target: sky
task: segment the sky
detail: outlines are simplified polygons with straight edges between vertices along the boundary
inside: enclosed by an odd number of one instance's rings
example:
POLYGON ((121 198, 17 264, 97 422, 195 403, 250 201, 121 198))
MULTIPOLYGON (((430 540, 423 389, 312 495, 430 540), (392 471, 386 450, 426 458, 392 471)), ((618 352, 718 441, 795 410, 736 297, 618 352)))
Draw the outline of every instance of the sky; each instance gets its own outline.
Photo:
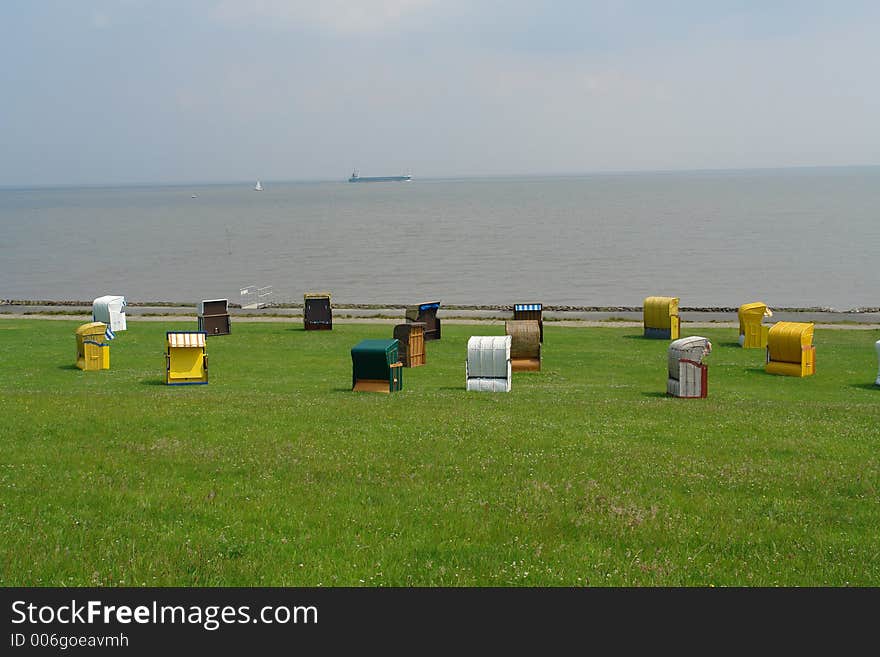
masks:
POLYGON ((880 3, 870 1, 754 0, 368 0, 189 0, 0 1, 0 185, 175 183, 262 180, 340 180, 357 167, 362 175, 412 174, 415 178, 511 175, 547 175, 626 171, 880 164, 880 3))

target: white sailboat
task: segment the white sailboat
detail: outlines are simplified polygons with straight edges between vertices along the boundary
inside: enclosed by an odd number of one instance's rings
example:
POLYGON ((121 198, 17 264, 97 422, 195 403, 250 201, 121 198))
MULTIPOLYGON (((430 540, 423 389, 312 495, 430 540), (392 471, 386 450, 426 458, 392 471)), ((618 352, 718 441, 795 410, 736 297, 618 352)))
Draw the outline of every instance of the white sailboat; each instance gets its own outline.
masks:
POLYGON ((260 181, 258 180, 254 188, 255 191, 263 191, 263 187, 260 181))

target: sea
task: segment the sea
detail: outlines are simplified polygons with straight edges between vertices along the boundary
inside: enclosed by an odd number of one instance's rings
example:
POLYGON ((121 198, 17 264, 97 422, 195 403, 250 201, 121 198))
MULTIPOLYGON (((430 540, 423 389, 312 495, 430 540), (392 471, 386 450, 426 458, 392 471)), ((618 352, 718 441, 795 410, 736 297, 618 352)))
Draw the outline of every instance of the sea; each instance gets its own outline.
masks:
POLYGON ((487 305, 534 301, 550 305, 587 306, 639 306, 648 295, 679 296, 683 307, 728 307, 759 299, 774 307, 820 307, 843 310, 880 306, 880 285, 875 267, 880 257, 880 167, 606 174, 563 177, 429 179, 384 183, 263 181, 263 192, 254 191, 254 183, 95 187, 0 188, 0 299, 89 300, 104 294, 122 294, 130 301, 192 302, 219 297, 238 303, 243 289, 263 288, 264 302, 297 302, 305 292, 330 291, 335 303, 400 304, 437 300, 450 304, 487 305))

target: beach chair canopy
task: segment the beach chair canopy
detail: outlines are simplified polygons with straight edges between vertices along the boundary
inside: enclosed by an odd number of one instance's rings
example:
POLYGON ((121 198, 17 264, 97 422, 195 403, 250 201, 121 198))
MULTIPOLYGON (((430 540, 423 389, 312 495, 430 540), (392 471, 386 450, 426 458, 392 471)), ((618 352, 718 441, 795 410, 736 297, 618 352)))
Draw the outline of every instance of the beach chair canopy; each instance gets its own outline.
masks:
POLYGON ((424 317, 435 316, 442 302, 425 302, 427 303, 413 304, 406 306, 405 311, 405 318, 411 321, 424 321, 424 317))
POLYGON ((539 341, 543 343, 543 328, 542 303, 519 303, 514 305, 513 320, 537 320, 539 331, 539 341))
POLYGON ((764 302, 752 302, 741 305, 738 311, 741 333, 743 328, 743 322, 749 320, 760 322, 763 317, 772 317, 773 313, 764 302))
POLYGON ((228 313, 228 299, 200 300, 197 305, 197 315, 202 316, 222 315, 228 313))
POLYGON ((358 378, 375 379, 387 378, 389 367, 398 361, 398 339, 366 339, 351 348, 351 355, 358 378))
POLYGON ((101 322, 89 322, 78 327, 75 332, 76 336, 81 336, 85 339, 94 339, 99 342, 103 342, 103 340, 106 328, 106 324, 101 322))

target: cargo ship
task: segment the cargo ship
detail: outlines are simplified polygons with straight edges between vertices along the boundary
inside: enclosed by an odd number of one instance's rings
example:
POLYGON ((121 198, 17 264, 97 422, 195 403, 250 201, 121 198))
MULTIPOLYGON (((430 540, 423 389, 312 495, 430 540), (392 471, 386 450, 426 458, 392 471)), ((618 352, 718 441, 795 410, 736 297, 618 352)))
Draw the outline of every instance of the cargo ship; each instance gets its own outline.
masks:
POLYGON ((412 175, 392 176, 368 177, 361 177, 356 169, 348 180, 348 182, 408 182, 412 180, 412 175))

